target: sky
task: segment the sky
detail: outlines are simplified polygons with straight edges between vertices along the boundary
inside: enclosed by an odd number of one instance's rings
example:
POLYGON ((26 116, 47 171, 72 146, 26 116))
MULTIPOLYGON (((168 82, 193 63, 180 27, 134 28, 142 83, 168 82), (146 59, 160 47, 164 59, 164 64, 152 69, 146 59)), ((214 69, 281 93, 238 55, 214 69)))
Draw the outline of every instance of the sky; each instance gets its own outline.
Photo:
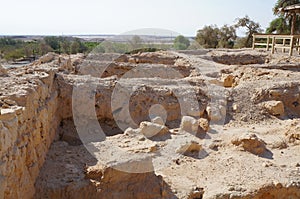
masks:
MULTIPOLYGON (((120 34, 138 29, 153 28, 170 30, 186 36, 195 36, 197 31, 207 25, 215 24, 220 27, 226 24, 233 25, 237 17, 243 17, 247 15, 253 20, 260 23, 265 30, 269 23, 274 18, 272 10, 276 0, 173 0, 0 0, 0 35, 69 35, 92 34, 120 34)), ((240 29, 239 34, 245 33, 240 29)))

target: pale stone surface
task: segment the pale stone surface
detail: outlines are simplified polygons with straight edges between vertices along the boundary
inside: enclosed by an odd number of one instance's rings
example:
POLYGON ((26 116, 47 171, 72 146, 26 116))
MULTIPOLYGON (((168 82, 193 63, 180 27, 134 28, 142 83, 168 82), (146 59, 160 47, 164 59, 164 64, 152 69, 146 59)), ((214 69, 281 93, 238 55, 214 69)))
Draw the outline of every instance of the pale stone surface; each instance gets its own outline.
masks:
POLYGON ((232 144, 242 147, 243 150, 247 151, 256 155, 263 155, 266 151, 266 144, 262 139, 258 138, 255 134, 250 133, 240 136, 239 138, 235 139, 232 140, 232 144))
POLYGON ((269 113, 275 116, 283 116, 285 111, 284 109, 284 105, 283 102, 279 101, 269 101, 264 103, 264 107, 266 108, 269 113))
POLYGON ((0 66, 0 77, 4 77, 8 75, 8 73, 6 69, 1 65, 0 66))
POLYGON ((195 153, 197 154, 203 149, 202 146, 198 143, 194 141, 189 142, 191 143, 187 143, 182 146, 179 147, 176 152, 184 155, 189 155, 195 153))
POLYGON ((166 125, 165 124, 164 120, 160 117, 156 117, 151 120, 151 121, 156 124, 162 125, 166 125))
POLYGON ((59 56, 59 60, 60 66, 59 66, 61 70, 71 71, 73 70, 71 58, 70 57, 65 59, 66 58, 60 57, 59 56))
POLYGON ((198 121, 194 118, 189 116, 184 116, 181 121, 180 128, 180 130, 185 131, 192 133, 197 133, 199 125, 198 121))
POLYGON ((142 122, 140 125, 140 133, 144 135, 145 137, 150 138, 157 136, 161 136, 166 135, 169 133, 169 129, 165 126, 159 124, 148 122, 142 122))
POLYGON ((43 56, 38 60, 40 65, 41 64, 42 64, 50 62, 54 60, 57 55, 54 53, 51 52, 43 56))
POLYGON ((10 97, 2 98, 3 105, 0 109, 0 149, 0 154, 2 161, 0 168, 0 174, 3 178, 0 182, 0 194, 1 198, 32 198, 35 190, 34 185, 35 181, 42 166, 49 148, 56 134, 56 129, 59 124, 58 116, 56 112, 58 105, 58 101, 56 93, 56 86, 54 83, 54 73, 46 70, 43 72, 49 75, 40 81, 38 76, 32 76, 29 81, 37 83, 33 86, 27 82, 23 83, 23 88, 19 82, 23 80, 14 77, 14 81, 9 80, 4 83, 0 83, 2 85, 9 84, 10 86, 6 87, 6 91, 10 90, 10 97))

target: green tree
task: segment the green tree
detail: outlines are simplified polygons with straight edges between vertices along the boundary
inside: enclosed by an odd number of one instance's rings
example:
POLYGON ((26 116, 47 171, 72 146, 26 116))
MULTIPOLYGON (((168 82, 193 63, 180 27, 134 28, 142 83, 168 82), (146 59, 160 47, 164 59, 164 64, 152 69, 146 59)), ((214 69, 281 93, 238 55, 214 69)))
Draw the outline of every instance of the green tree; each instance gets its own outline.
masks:
POLYGON ((41 43, 40 41, 39 48, 39 54, 42 55, 43 55, 51 51, 53 51, 53 50, 46 42, 42 41, 41 43))
POLYGON ((219 32, 220 32, 219 28, 215 25, 209 25, 211 26, 206 26, 202 29, 198 30, 196 38, 196 40, 202 47, 207 48, 215 48, 218 46, 219 38, 219 32))
POLYGON ((290 34, 290 25, 286 19, 282 16, 279 16, 279 17, 270 22, 270 24, 268 28, 266 29, 266 33, 269 34, 273 33, 280 34, 290 34))
POLYGON ((295 14, 297 13, 293 13, 283 12, 282 11, 285 7, 293 5, 298 4, 300 3, 300 0, 277 0, 277 1, 274 6, 273 11, 277 18, 272 21, 267 29, 267 33, 287 34, 291 34, 300 33, 300 17, 295 14), (295 32, 291 32, 291 30, 293 31, 295 32))
POLYGON ((190 46, 190 42, 188 38, 187 38, 182 35, 180 35, 176 37, 174 41, 174 48, 178 50, 185 50, 190 46))
POLYGON ((60 52, 67 54, 70 54, 71 52, 71 42, 67 39, 65 38, 64 37, 60 43, 60 52))
POLYGON ((88 51, 88 47, 84 45, 79 38, 75 38, 71 43, 70 46, 71 54, 83 53, 84 52, 88 51))
POLYGON ((237 39, 236 30, 234 26, 232 26, 225 25, 219 29, 219 34, 218 39, 219 37, 218 47, 221 48, 233 48, 233 47, 235 43, 236 37, 237 39))
POLYGON ((44 40, 46 44, 50 46, 53 50, 58 51, 60 48, 60 39, 59 37, 51 36, 47 36, 49 37, 45 37, 44 40))
POLYGON ((5 38, 0 38, 0 46, 13 46, 17 44, 18 42, 17 41, 13 39, 8 37, 3 37, 5 38))
POLYGON ((87 41, 89 42, 85 42, 83 43, 85 50, 82 52, 90 52, 99 46, 100 46, 99 49, 101 48, 103 50, 100 50, 104 52, 104 48, 100 45, 102 44, 97 42, 93 42, 87 41))
POLYGON ((6 52, 6 54, 4 56, 5 59, 8 60, 14 60, 24 57, 24 53, 23 49, 19 48, 15 48, 17 49, 14 49, 10 51, 6 52))
POLYGON ((80 43, 76 41, 73 41, 71 44, 70 48, 71 52, 71 54, 74 54, 79 53, 80 49, 80 43))
POLYGON ((246 35, 247 33, 246 39, 244 45, 244 47, 251 47, 252 45, 252 41, 253 35, 254 33, 258 33, 262 32, 262 30, 260 24, 251 20, 249 16, 246 15, 245 17, 241 18, 237 18, 237 23, 235 25, 236 28, 246 28, 246 35))
POLYGON ((214 25, 210 25, 212 26, 206 26, 202 29, 198 31, 196 38, 196 40, 199 44, 205 48, 233 48, 236 38, 237 38, 235 26, 231 26, 225 25, 223 27, 219 28, 214 25))

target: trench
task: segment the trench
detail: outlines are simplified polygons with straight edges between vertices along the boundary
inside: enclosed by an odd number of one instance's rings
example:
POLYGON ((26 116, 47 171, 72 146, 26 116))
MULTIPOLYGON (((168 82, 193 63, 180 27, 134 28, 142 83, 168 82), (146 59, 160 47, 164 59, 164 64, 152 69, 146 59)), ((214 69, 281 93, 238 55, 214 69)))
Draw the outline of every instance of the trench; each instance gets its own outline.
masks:
MULTIPOLYGON (((78 132, 78 125, 75 121, 74 114, 86 112, 89 107, 85 107, 85 101, 91 101, 94 114, 89 115, 80 115, 81 120, 90 121, 92 116, 99 125, 107 138, 122 135, 127 127, 137 128, 142 121, 149 121, 156 116, 164 117, 167 126, 171 129, 180 127, 182 112, 199 115, 203 113, 207 105, 208 96, 197 85, 187 86, 183 94, 181 85, 177 85, 177 80, 171 80, 166 77, 166 72, 162 71, 160 79, 156 80, 143 79, 143 75, 156 68, 162 68, 158 63, 169 64, 175 64, 173 59, 156 60, 152 58, 138 59, 138 63, 146 67, 146 71, 136 72, 134 78, 128 78, 118 87, 119 80, 111 77, 115 75, 122 77, 128 70, 132 70, 136 63, 127 64, 127 59, 121 56, 116 62, 122 61, 121 65, 110 64, 101 80, 96 76, 89 79, 94 88, 93 90, 76 94, 74 90, 86 83, 85 74, 71 75, 56 74, 54 79, 58 93, 57 113, 59 120, 57 125, 56 136, 51 145, 43 165, 35 182, 35 190, 33 198, 129 198, 177 198, 170 186, 163 178, 152 171, 141 173, 130 173, 111 168, 100 168, 93 173, 87 173, 87 167, 100 167, 98 161, 84 146, 78 132), (182 103, 189 103, 184 101, 189 100, 186 96, 190 93, 195 93, 196 103, 200 110, 182 107, 182 103), (123 95, 112 98, 115 90, 119 91, 123 95), (110 103, 116 99, 114 106, 110 103), (127 104, 123 102, 129 98, 127 104), (88 94, 93 96, 85 98, 88 94), (178 97, 183 99, 179 102, 178 97)), ((189 69, 184 69, 182 77, 187 76, 189 69)), ((102 57, 101 59, 110 59, 112 57, 102 57)), ((87 132, 89 125, 85 123, 87 132)), ((93 58, 90 63, 96 60, 93 58)))

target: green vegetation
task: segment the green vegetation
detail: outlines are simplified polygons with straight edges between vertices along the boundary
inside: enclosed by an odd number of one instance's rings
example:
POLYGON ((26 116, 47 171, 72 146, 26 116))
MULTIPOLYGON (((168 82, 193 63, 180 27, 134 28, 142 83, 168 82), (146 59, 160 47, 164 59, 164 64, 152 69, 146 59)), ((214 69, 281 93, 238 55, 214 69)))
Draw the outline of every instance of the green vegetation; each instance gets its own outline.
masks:
POLYGON ((50 46, 53 51, 57 53, 73 54, 80 53, 84 53, 88 51, 88 47, 84 44, 86 43, 81 42, 81 40, 77 38, 61 37, 50 36, 44 38, 44 42, 49 46, 50 46))
POLYGON ((153 52, 159 50, 165 50, 172 49, 173 45, 171 44, 163 44, 165 43, 158 44, 146 43, 138 36, 134 36, 126 42, 117 42, 109 41, 97 42, 83 41, 77 38, 69 37, 65 37, 47 36, 40 40, 27 42, 15 39, 8 37, 0 38, 0 59, 5 59, 8 61, 15 61, 19 59, 26 58, 32 58, 41 56, 49 52, 54 52, 60 54, 69 54, 84 53, 86 54, 91 52, 102 53, 122 53, 145 52, 153 52))
POLYGON ((163 49, 151 48, 143 48, 141 49, 137 49, 130 52, 126 52, 125 54, 135 54, 145 52, 155 52, 163 49))
POLYGON ((30 42, 25 45, 25 44, 26 43, 6 37, 4 38, 0 38, 0 57, 9 60, 16 59, 22 57, 24 54, 24 56, 32 54, 32 52, 35 52, 39 50, 39 46, 34 43, 36 42, 30 42))
POLYGON ((233 48, 235 43, 235 41, 237 37, 236 33, 236 29, 232 26, 224 25, 219 31, 219 38, 218 47, 221 48, 233 48))
MULTIPOLYGON (((202 47, 207 48, 236 48, 251 47, 252 43, 252 35, 255 33, 263 33, 260 24, 252 20, 247 15, 242 18, 237 18, 235 25, 231 26, 224 25, 221 29, 214 25, 206 26, 202 29, 197 32, 196 40, 202 47), (243 28, 246 32, 246 36, 239 38, 236 35, 236 29, 243 28)), ((281 34, 291 34, 291 30, 294 23, 294 34, 300 34, 300 17, 299 15, 284 13, 281 12, 281 8, 284 8, 291 5, 300 4, 300 0, 277 0, 274 6, 273 10, 276 17, 273 21, 271 21, 269 26, 266 30, 266 34, 274 34, 272 33, 281 34)))
POLYGON ((256 33, 260 33, 264 30, 262 30, 260 24, 251 20, 249 17, 249 16, 246 15, 245 17, 237 19, 237 23, 235 25, 236 28, 245 28, 246 30, 246 38, 245 38, 241 41, 242 47, 250 47, 252 46, 253 34, 256 33))
POLYGON ((232 26, 224 25, 223 27, 219 28, 215 25, 209 25, 211 26, 206 26, 202 29, 198 31, 196 38, 196 40, 202 47, 207 48, 232 48, 234 47, 234 43, 237 37, 236 34, 236 29, 232 26))
POLYGON ((174 41, 174 48, 177 50, 184 50, 188 49, 189 45, 190 47, 190 43, 189 39, 181 35, 180 35, 176 37, 174 41))
POLYGON ((215 48, 218 46, 218 42, 219 28, 215 25, 209 25, 211 26, 206 26, 202 29, 197 32, 196 40, 199 44, 205 48, 215 48))
MULTIPOLYGON (((285 14, 281 12, 280 13, 280 8, 284 8, 291 5, 298 4, 300 3, 300 0, 277 0, 276 4, 275 4, 273 9, 274 15, 278 16, 272 21, 271 21, 269 26, 266 31, 266 33, 271 34, 271 33, 282 34, 291 34, 292 25, 293 21, 293 15, 289 14, 285 14)), ((300 32, 300 18, 299 16, 295 16, 294 20, 295 26, 295 34, 299 34, 300 32)))
POLYGON ((279 17, 270 22, 270 24, 266 31, 266 33, 270 34, 274 33, 281 34, 290 34, 290 28, 291 30, 289 23, 288 25, 288 21, 282 16, 279 16, 279 17))
POLYGON ((34 57, 41 56, 49 52, 55 52, 60 54, 63 53, 67 54, 86 53, 90 52, 95 46, 99 45, 99 43, 93 42, 84 42, 77 38, 62 37, 58 37, 50 36, 45 38, 41 40, 27 42, 15 39, 13 39, 8 37, 0 38, 0 57, 9 61, 24 58, 34 57))
POLYGON ((172 44, 168 44, 160 43, 161 44, 155 43, 147 43, 142 40, 139 36, 134 36, 131 38, 127 40, 129 41, 125 42, 116 42, 107 40, 98 45, 93 51, 93 52, 104 53, 120 53, 131 54, 135 52, 153 52, 159 50, 165 50, 172 49, 172 44))

